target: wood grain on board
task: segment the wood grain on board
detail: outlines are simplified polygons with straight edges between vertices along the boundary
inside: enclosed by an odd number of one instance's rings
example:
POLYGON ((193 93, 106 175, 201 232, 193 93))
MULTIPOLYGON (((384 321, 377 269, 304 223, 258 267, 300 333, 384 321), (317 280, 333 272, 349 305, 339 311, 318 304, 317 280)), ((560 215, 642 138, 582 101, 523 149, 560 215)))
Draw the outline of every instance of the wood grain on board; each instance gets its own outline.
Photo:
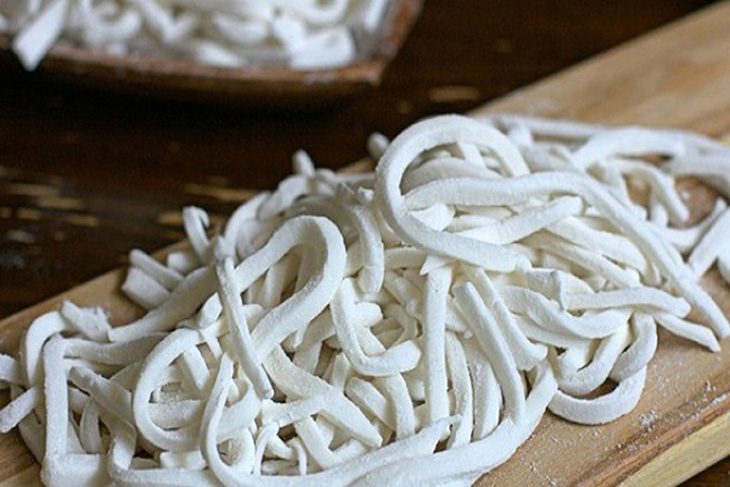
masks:
MULTIPOLYGON (((679 483, 730 454, 730 340, 724 340, 722 353, 712 354, 662 332, 659 349, 650 366, 642 399, 631 413, 608 425, 592 427, 569 424, 550 415, 543 419, 535 434, 510 461, 482 479, 483 485, 567 485, 578 483, 585 485, 608 485, 621 482, 636 473, 636 480, 628 485, 669 485, 679 483), (693 462, 680 462, 689 455, 693 462)), ((490 104, 476 112, 513 112, 614 124, 640 124, 686 128, 721 137, 730 135, 730 2, 723 2, 505 97, 490 104)), ((704 277, 703 284, 730 316, 730 291, 714 270, 704 277)), ((699 197, 692 208, 696 212, 707 211, 707 201, 699 197)))
MULTIPOLYGON (((608 425, 593 427, 574 425, 547 415, 533 436, 508 462, 480 480, 482 484, 517 485, 606 485, 625 481, 630 485, 655 483, 663 485, 677 483, 730 453, 730 420, 730 341, 725 340, 721 354, 711 354, 686 341, 661 333, 659 352, 650 366, 644 396, 633 412, 608 425)), ((720 136, 730 132, 730 3, 724 2, 569 70, 499 100, 478 111, 520 112, 611 123, 639 123, 689 128, 720 136)), ((62 298, 106 307, 116 322, 127 321, 135 312, 117 291, 122 273, 117 270, 0 322, 0 346, 4 352, 14 349, 24 326, 34 317, 56 306, 62 298)), ((0 437, 0 477, 9 485, 33 481, 37 467, 15 434, 0 437)), ((702 282, 729 315, 730 292, 712 270, 702 282)), ((698 189, 692 209, 699 214, 706 208, 706 193, 698 189)))

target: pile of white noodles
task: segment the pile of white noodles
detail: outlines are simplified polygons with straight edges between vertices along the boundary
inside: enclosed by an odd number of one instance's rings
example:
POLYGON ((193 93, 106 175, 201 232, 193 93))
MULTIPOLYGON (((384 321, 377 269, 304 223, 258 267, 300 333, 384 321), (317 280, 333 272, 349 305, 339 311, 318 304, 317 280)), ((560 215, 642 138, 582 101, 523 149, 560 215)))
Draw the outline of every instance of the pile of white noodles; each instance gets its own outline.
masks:
POLYGON ((294 173, 273 192, 255 197, 235 211, 223 232, 211 236, 205 211, 187 207, 183 218, 192 249, 171 253, 164 265, 135 250, 123 290, 148 312, 136 322, 112 329, 101 310, 66 304, 31 323, 17 359, 1 356, 0 377, 10 389, 12 402, 0 412, 0 430, 17 428, 42 467, 43 482, 74 487, 87 484, 272 486, 287 485, 431 485, 468 482, 507 460, 534 430, 547 409, 573 423, 604 424, 630 411, 639 400, 660 327, 715 352, 730 330, 726 317, 697 281, 716 261, 725 280, 730 278, 730 211, 722 197, 702 222, 685 227, 689 213, 674 177, 694 174, 727 198, 730 187, 730 150, 706 137, 677 131, 603 127, 507 116, 478 120, 446 115, 413 125, 390 143, 381 136, 372 136, 369 147, 379 166, 374 174, 340 174, 316 169, 304 152, 294 155, 294 173), (616 387, 597 396, 595 390, 613 381, 616 387), (691 307, 705 325, 687 320, 691 307), (645 205, 632 200, 628 193, 644 194, 645 205), (648 156, 665 160, 656 166, 645 161, 648 156))
POLYGON ((80 45, 121 55, 138 54, 193 60, 201 63, 223 66, 287 66, 297 69, 315 69, 337 67, 351 63, 371 47, 388 7, 388 0, 1 0, 0 5, 0 31, 13 34, 13 49, 27 70, 34 70, 58 38, 80 45))

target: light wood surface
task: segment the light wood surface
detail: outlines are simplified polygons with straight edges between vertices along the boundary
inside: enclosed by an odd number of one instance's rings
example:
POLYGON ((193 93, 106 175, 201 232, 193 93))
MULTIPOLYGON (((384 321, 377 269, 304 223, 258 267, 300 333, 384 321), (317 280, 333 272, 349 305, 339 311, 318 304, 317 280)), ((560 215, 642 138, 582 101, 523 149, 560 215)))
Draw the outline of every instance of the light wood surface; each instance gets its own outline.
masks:
POLYGON ((727 446, 730 429, 730 414, 724 414, 684 440, 674 445, 630 476, 621 484, 625 487, 658 487, 676 484, 689 478, 697 472, 703 470, 720 461, 727 455, 727 446))
MULTIPOLYGON (((662 486, 677 483, 730 452, 730 420, 730 341, 725 340, 721 354, 712 354, 673 336, 661 333, 659 352, 650 366, 645 393, 635 411, 606 426, 590 427, 573 425, 548 415, 528 442, 508 462, 480 480, 482 485, 611 485, 628 479, 629 485, 645 485, 651 480, 662 486)), ((493 103, 479 111, 508 111, 613 123, 639 123, 689 128, 720 136, 730 132, 730 3, 725 2, 493 103)), ((58 305, 62 298, 106 307, 115 322, 126 321, 136 313, 117 291, 122 273, 117 270, 0 322, 0 349, 14 351, 23 328, 34 317, 58 305)), ((0 437, 0 480, 7 480, 0 485, 26 485, 36 479, 34 461, 15 434, 0 437)), ((730 315, 730 291, 712 270, 703 283, 730 315)), ((693 187, 693 210, 698 214, 706 209, 709 193, 693 187)))
MULTIPOLYGON (((712 354, 662 332, 658 352, 650 366, 643 398, 633 412, 608 425, 597 427, 571 425, 548 414, 533 436, 510 461, 482 479, 482 485, 609 485, 619 483, 635 472, 637 476, 630 485, 674 485, 730 454, 730 340, 724 340, 722 353, 712 354)), ((730 2, 723 2, 496 101, 478 112, 513 112, 614 124, 642 124, 692 129, 723 138, 730 134, 730 2)), ((730 291, 713 269, 703 280, 703 286, 711 292, 726 314, 730 314, 730 291)), ((707 193, 694 192, 694 213, 707 211, 707 193)))

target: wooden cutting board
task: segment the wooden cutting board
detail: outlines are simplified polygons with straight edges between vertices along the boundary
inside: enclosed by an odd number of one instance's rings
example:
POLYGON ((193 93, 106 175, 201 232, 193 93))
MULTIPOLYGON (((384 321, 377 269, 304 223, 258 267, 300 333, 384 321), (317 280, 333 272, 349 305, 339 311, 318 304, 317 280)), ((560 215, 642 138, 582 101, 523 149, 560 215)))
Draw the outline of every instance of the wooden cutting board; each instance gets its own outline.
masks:
MULTIPOLYGON (((730 340, 724 340, 722 353, 712 354, 676 337, 661 333, 659 351, 651 364, 643 397, 633 412, 610 424, 598 427, 576 426, 547 414, 533 436, 508 462, 480 480, 480 485, 609 485, 623 482, 627 485, 670 485, 680 482, 730 454, 730 340)), ((730 136, 730 2, 726 1, 487 105, 475 113, 514 112, 616 124, 642 124, 688 128, 721 137, 730 136)), ((23 330, 33 318, 57 306, 65 298, 83 305, 102 305, 116 323, 126 322, 138 313, 117 291, 124 271, 114 271, 0 322, 0 350, 13 353, 23 330)), ((37 485, 39 469, 16 433, 0 436, 0 485, 37 485)), ((726 312, 730 316, 730 290, 712 270, 702 282, 726 312)), ((708 194, 701 190, 693 192, 692 210, 700 213, 707 206, 708 194)))

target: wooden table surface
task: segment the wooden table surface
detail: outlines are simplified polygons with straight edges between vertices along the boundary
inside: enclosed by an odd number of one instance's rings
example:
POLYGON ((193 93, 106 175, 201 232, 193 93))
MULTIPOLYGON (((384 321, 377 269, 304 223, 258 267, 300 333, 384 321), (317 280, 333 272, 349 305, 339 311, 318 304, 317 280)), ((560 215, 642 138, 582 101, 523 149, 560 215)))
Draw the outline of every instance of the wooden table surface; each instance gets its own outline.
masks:
MULTIPOLYGON (((300 147, 308 151, 320 166, 340 167, 362 156, 367 135, 376 130, 391 136, 420 117, 437 113, 466 111, 710 3, 698 0, 589 2, 557 1, 484 2, 480 0, 429 1, 414 31, 379 89, 326 111, 314 113, 254 113, 222 107, 197 106, 116 96, 110 93, 81 91, 17 72, 0 75, 0 318, 8 315, 124 263, 129 248, 137 247, 151 251, 180 240, 180 206, 195 204, 223 217, 251 193, 237 188, 269 189, 290 170, 290 154, 300 147)), ((730 458, 690 480, 687 485, 730 485, 730 458)))

